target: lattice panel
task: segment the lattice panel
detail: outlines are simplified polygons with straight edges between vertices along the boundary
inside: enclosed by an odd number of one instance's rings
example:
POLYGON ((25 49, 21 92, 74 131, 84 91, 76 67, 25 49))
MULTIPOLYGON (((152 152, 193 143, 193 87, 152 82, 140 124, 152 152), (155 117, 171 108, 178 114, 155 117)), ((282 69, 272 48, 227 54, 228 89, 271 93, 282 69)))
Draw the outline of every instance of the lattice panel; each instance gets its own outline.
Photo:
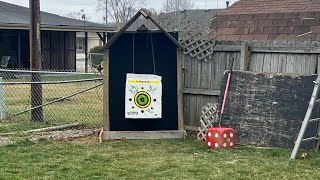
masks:
POLYGON ((209 128, 213 127, 213 124, 216 122, 218 122, 219 116, 218 108, 217 104, 213 103, 209 103, 203 107, 202 110, 202 115, 200 118, 201 127, 199 127, 199 134, 198 132, 197 137, 199 140, 203 140, 205 138, 206 130, 209 128))
POLYGON ((157 19, 160 21, 160 25, 164 27, 168 31, 179 31, 179 40, 181 44, 185 49, 184 54, 188 54, 192 57, 201 60, 207 61, 212 58, 213 48, 215 44, 215 30, 208 27, 205 27, 198 24, 198 23, 186 20, 183 18, 178 18, 176 19, 157 19))

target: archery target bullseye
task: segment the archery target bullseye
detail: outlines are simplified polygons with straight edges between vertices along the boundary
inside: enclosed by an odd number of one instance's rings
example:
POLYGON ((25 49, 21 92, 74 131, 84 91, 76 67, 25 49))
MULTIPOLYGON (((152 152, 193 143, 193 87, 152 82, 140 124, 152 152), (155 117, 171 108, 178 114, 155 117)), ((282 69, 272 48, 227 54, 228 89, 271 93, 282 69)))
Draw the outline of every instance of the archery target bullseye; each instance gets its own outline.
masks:
POLYGON ((140 108, 147 108, 151 103, 151 97, 147 92, 141 91, 136 94, 134 100, 135 98, 135 105, 140 108))
POLYGON ((125 118, 132 119, 158 119, 162 117, 162 84, 161 82, 162 76, 143 74, 127 74, 126 84, 125 109, 125 118))

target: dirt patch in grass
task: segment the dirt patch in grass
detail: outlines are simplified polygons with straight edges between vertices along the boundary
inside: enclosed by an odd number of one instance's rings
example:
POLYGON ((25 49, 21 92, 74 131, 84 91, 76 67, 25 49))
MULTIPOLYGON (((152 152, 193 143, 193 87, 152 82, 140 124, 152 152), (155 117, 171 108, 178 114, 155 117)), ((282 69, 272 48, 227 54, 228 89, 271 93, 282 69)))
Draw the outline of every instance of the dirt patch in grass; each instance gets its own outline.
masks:
POLYGON ((0 146, 5 145, 6 145, 14 143, 13 141, 6 137, 0 137, 0 146))
POLYGON ((85 138, 97 135, 98 129, 82 128, 79 128, 75 129, 70 129, 58 131, 54 131, 41 133, 29 135, 28 138, 31 141, 37 141, 41 139, 49 139, 59 141, 72 141, 79 138, 85 138))
POLYGON ((99 138, 98 134, 91 134, 91 135, 84 137, 79 137, 63 139, 56 140, 61 143, 65 143, 67 142, 80 145, 83 144, 98 144, 99 142, 99 138))

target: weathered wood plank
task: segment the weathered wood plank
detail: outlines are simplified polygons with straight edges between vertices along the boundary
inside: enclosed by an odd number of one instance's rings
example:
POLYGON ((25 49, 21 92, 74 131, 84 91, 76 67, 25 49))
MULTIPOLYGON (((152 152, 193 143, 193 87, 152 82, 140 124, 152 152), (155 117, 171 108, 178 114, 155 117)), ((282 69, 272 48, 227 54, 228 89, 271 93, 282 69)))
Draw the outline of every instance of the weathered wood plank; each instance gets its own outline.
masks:
POLYGON ((264 54, 263 67, 263 72, 272 72, 271 69, 272 55, 271 53, 266 53, 264 54))
POLYGON ((186 125, 185 124, 184 129, 188 131, 192 131, 197 132, 199 127, 195 126, 190 126, 186 125))
POLYGON ((207 72, 204 73, 207 78, 207 84, 208 82, 207 88, 210 89, 211 89, 212 85, 213 81, 212 83, 213 80, 212 75, 213 77, 212 66, 214 65, 212 65, 214 61, 214 59, 207 62, 208 63, 207 66, 207 72))
POLYGON ((279 57, 279 63, 281 66, 280 67, 280 71, 278 72, 285 73, 286 72, 287 60, 287 54, 280 54, 279 57))
POLYGON ((309 58, 306 64, 307 74, 316 74, 317 63, 317 59, 318 55, 311 55, 305 54, 304 53, 303 58, 307 59, 309 56, 309 58))
POLYGON ((198 80, 198 60, 192 59, 191 62, 191 81, 190 88, 197 88, 198 80))
POLYGON ((295 73, 294 68, 295 54, 287 54, 287 58, 286 71, 284 72, 289 73, 295 73))
POLYGON ((250 71, 257 72, 263 72, 264 55, 264 53, 252 53, 251 56, 250 67, 250 71))
POLYGON ((185 138, 185 131, 179 130, 175 130, 171 131, 103 131, 101 139, 105 141, 107 140, 126 139, 181 139, 185 138))
POLYGON ((183 83, 184 85, 183 80, 182 65, 184 57, 184 56, 181 49, 177 49, 177 89, 178 113, 178 130, 183 130, 183 124, 184 126, 183 117, 183 83))
POLYGON ((240 70, 245 71, 249 70, 248 69, 249 61, 249 48, 248 43, 243 42, 241 46, 241 51, 240 66, 240 70))
POLYGON ((203 71, 202 66, 202 61, 195 61, 197 64, 197 79, 195 83, 197 85, 194 87, 199 88, 201 88, 201 84, 202 78, 201 80, 202 69, 203 71))
POLYGON ((109 50, 107 49, 108 50, 104 50, 103 55, 103 130, 106 131, 110 130, 110 126, 109 111, 109 50))
MULTIPOLYGON (((235 62, 234 66, 234 70, 240 70, 240 63, 241 53, 237 52, 235 52, 235 57, 234 64, 235 62)), ((250 63, 250 59, 248 56, 248 62, 247 71, 249 68, 250 63)))
POLYGON ((307 72, 307 70, 305 68, 305 64, 307 63, 307 59, 305 59, 304 60, 303 55, 297 54, 295 56, 294 68, 296 73, 299 74, 303 74, 307 72))
POLYGON ((271 56, 271 68, 270 72, 275 72, 273 73, 281 72, 281 64, 279 60, 279 55, 281 54, 276 53, 272 53, 271 56))
POLYGON ((190 105, 191 107, 190 103, 190 99, 189 95, 185 94, 184 94, 183 98, 184 100, 184 104, 183 102, 184 106, 184 124, 185 124, 189 125, 190 123, 190 105))
POLYGON ((190 103, 190 124, 188 125, 196 125, 196 121, 197 121, 195 117, 196 117, 196 106, 195 108, 196 102, 196 97, 195 95, 193 96, 189 96, 190 100, 189 99, 190 103))
POLYGON ((185 56, 184 71, 184 87, 191 87, 192 68, 191 57, 189 56, 185 56))

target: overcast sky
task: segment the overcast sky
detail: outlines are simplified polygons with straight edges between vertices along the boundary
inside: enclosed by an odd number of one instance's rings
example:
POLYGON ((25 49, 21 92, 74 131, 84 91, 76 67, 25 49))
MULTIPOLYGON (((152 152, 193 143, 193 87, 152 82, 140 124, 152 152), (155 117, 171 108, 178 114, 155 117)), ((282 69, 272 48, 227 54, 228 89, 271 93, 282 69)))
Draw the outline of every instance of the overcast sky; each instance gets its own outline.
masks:
MULTIPOLYGON (((97 0, 40 0, 40 2, 41 10, 44 11, 60 15, 69 13, 70 12, 78 12, 82 9, 86 10, 85 11, 86 16, 90 18, 91 21, 100 22, 102 22, 104 13, 96 10, 97 4, 97 0)), ((195 8, 200 9, 207 9, 224 8, 225 6, 225 0, 192 0, 195 4, 195 8), (218 7, 217 5, 218 2, 218 7)), ((162 5, 167 0, 146 0, 145 8, 150 8, 152 7, 158 11, 161 11, 162 5)), ((29 0, 0 0, 1 1, 3 1, 23 6, 28 7, 29 5, 29 0)), ((231 3, 236 0, 230 1, 231 3)))

